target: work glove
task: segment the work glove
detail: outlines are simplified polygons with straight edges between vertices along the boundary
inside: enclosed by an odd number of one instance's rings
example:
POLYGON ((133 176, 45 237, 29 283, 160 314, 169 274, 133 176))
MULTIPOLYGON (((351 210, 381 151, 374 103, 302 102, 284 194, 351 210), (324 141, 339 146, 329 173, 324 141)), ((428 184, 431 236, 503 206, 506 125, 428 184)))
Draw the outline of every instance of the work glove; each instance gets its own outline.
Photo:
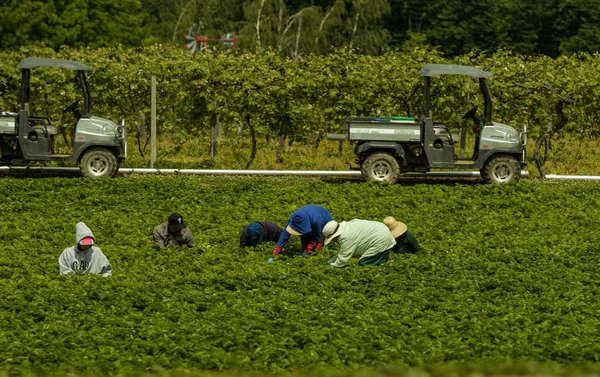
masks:
POLYGON ((314 250, 319 250, 315 248, 320 244, 317 241, 313 240, 309 242, 303 250, 303 253, 309 254, 310 253, 314 250))
POLYGON ((274 255, 279 255, 281 253, 282 247, 278 245, 276 245, 273 250, 272 253, 274 255))
POLYGON ((272 257, 268 259, 268 263, 272 263, 275 262, 275 258, 272 257))
POLYGON ((304 258, 308 257, 308 253, 304 252, 302 252, 301 256, 304 258))

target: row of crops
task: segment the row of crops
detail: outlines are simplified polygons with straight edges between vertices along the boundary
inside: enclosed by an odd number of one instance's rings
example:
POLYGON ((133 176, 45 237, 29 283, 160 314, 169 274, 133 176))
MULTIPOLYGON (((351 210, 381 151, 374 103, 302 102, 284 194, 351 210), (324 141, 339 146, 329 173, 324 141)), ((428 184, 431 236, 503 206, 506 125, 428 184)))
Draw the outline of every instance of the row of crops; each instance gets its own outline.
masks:
POLYGON ((335 179, 128 176, 99 182, 65 177, 40 179, 3 177, 0 230, 0 369, 13 376, 31 371, 38 374, 93 373, 102 375, 163 369, 282 372, 330 367, 343 370, 384 366, 417 367, 458 363, 549 362, 564 366, 589 365, 599 362, 600 292, 599 262, 600 187, 594 182, 552 182, 531 180, 500 186, 485 185, 476 180, 404 181, 402 185, 384 185, 335 179), (425 249, 419 256, 395 256, 384 266, 365 268, 352 263, 347 269, 333 269, 321 263, 336 252, 337 245, 329 245, 311 258, 299 258, 300 241, 285 247, 283 256, 273 265, 266 262, 273 244, 245 250, 238 247, 238 234, 246 223, 264 218, 283 225, 293 210, 310 203, 326 206, 337 221, 359 218, 380 221, 389 214, 406 223, 425 249), (59 276, 57 259, 62 250, 74 244, 76 222, 83 221, 94 231, 98 244, 114 268, 113 276, 59 276), (181 212, 195 236, 198 248, 155 250, 150 235, 153 227, 173 212, 181 212))

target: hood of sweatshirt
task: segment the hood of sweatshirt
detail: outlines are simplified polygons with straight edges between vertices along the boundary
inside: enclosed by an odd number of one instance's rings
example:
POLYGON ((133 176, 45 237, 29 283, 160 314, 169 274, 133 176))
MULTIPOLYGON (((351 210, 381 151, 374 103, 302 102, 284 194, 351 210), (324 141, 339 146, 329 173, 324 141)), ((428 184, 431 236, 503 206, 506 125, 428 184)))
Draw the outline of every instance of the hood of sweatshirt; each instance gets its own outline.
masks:
POLYGON ((85 237, 91 237, 94 239, 94 243, 96 242, 95 238, 92 232, 88 226, 84 223, 80 222, 76 224, 76 246, 78 245, 81 240, 85 237))

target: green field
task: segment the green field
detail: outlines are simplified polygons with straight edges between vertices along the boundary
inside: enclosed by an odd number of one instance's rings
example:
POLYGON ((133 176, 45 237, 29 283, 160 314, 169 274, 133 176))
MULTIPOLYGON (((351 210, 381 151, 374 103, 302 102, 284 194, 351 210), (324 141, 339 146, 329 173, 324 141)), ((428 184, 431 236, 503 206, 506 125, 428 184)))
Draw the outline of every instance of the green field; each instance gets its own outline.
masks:
POLYGON ((0 223, 0 371, 0 375, 137 375, 153 371, 164 376, 183 376, 208 371, 227 376, 251 372, 302 375, 410 376, 447 375, 590 375, 600 370, 600 278, 599 274, 600 184, 593 182, 565 182, 529 180, 507 185, 486 185, 476 180, 404 180, 398 185, 377 184, 348 179, 248 178, 169 176, 127 176, 99 181, 62 177, 34 178, 0 176, 2 219, 0 223), (306 260, 299 256, 300 242, 289 243, 277 263, 267 263, 273 243, 242 251, 238 246, 239 231, 250 221, 267 219, 283 225, 293 211, 309 202, 327 207, 337 221, 359 218, 380 221, 389 214, 407 223, 424 248, 421 255, 404 257, 395 254, 387 264, 372 268, 358 267, 355 259, 347 269, 334 269, 322 264, 338 247, 330 245, 306 260), (63 249, 73 245, 76 222, 85 221, 115 270, 113 276, 59 276, 57 259, 63 249), (155 250, 150 240, 151 229, 174 211, 181 212, 195 235, 199 248, 155 250))

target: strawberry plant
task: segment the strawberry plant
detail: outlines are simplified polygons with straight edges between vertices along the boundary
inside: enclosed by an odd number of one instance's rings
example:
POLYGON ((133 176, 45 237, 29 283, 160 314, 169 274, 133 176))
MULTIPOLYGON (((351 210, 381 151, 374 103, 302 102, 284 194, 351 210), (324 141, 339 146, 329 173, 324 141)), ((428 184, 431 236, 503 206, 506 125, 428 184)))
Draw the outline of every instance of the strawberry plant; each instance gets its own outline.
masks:
POLYGON ((468 180, 442 180, 435 183, 404 179, 400 185, 381 185, 352 180, 331 179, 127 176, 99 182, 79 179, 2 177, 0 238, 0 369, 9 374, 62 374, 70 372, 103 375, 151 370, 308 371, 325 367, 349 370, 387 365, 401 368, 531 362, 569 367, 597 365, 600 352, 597 340, 599 282, 597 273, 600 188, 593 182, 560 182, 524 181, 509 185, 491 186, 468 180), (273 245, 264 244, 250 250, 238 248, 239 231, 250 221, 267 219, 283 225, 292 211, 308 203, 323 205, 339 221, 361 218, 380 221, 389 214, 406 223, 425 249, 417 256, 393 255, 388 263, 372 269, 352 264, 343 270, 322 265, 338 248, 330 244, 310 258, 299 257, 300 241, 292 242, 275 264, 266 263, 273 245), (85 220, 115 270, 111 277, 79 275, 71 277, 58 275, 59 252, 73 244, 76 222, 85 220), (152 246, 150 234, 172 212, 181 212, 196 237, 197 249, 168 248, 159 252, 152 246))

